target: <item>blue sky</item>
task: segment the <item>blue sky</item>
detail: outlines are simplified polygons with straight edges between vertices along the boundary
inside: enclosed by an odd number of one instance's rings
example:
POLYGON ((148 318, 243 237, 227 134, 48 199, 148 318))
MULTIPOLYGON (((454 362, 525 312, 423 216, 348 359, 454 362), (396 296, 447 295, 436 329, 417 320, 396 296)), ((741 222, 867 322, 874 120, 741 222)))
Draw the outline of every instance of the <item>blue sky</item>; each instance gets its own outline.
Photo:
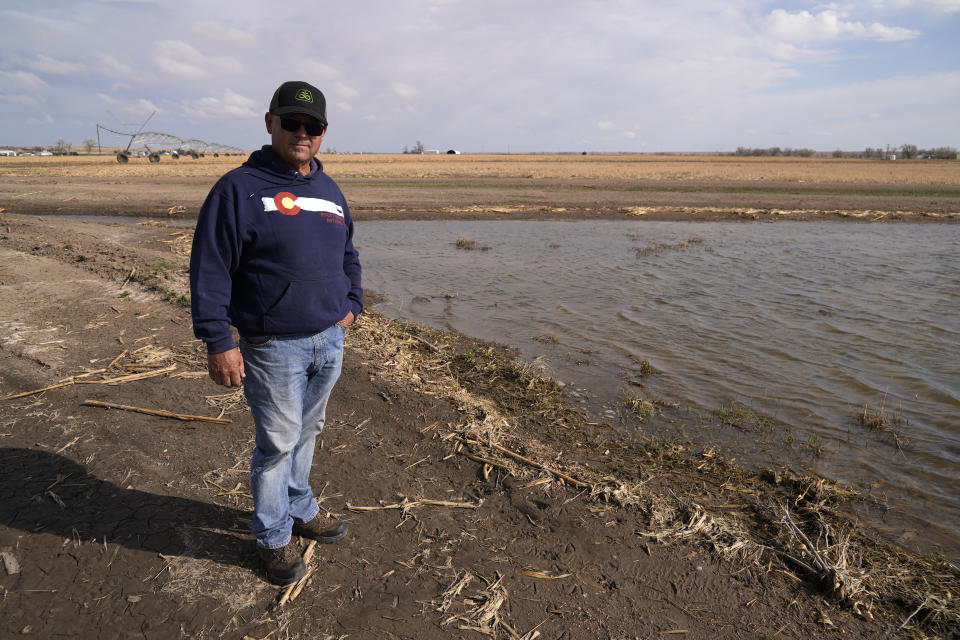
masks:
POLYGON ((139 0, 3 0, 0 11, 0 145, 50 145, 62 138, 77 147, 96 134, 96 123, 118 130, 135 130, 155 111, 146 129, 253 149, 267 141, 262 119, 273 91, 284 79, 308 80, 326 93, 330 127, 325 145, 341 151, 397 152, 421 139, 426 147, 474 152, 529 151, 703 151, 772 146, 851 150, 901 144, 960 147, 960 0, 868 0, 846 3, 726 0, 699 1, 423 0, 302 2, 288 5, 243 0, 191 2, 139 0))

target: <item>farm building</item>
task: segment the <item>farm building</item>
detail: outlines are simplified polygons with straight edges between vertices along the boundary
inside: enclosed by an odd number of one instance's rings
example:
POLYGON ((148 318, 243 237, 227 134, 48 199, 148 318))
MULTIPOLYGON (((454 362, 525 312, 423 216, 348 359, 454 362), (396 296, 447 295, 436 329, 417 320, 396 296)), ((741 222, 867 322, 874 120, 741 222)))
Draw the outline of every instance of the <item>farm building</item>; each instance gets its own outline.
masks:
POLYGON ((0 156, 17 156, 17 152, 12 150, 0 149, 0 156))

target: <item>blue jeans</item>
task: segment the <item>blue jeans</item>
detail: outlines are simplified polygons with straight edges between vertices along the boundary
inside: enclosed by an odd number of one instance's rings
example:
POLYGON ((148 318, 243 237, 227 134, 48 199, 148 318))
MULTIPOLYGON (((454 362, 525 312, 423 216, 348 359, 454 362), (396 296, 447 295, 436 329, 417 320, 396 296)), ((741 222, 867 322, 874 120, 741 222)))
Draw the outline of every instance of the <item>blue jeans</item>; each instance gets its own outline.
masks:
POLYGON ((320 333, 286 335, 241 337, 240 346, 245 368, 244 390, 256 426, 256 445, 251 462, 251 486, 254 503, 252 531, 259 547, 280 548, 290 542, 293 520, 305 522, 314 518, 319 510, 309 483, 316 438, 324 428, 327 400, 341 372, 345 329, 337 323, 320 333))

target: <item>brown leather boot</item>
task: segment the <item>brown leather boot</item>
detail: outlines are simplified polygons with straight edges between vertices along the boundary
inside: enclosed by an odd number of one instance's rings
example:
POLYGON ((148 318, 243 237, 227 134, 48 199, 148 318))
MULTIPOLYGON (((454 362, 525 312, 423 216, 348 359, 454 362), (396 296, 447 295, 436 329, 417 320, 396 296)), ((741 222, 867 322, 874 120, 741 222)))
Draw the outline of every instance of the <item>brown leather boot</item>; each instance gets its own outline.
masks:
POLYGON ((295 582, 307 574, 307 569, 295 545, 292 542, 283 547, 275 549, 269 549, 257 546, 257 553, 264 565, 266 576, 271 583, 282 586, 295 582))
POLYGON ((307 522, 300 523, 295 520, 292 530, 292 534, 312 539, 325 544, 332 543, 340 540, 345 537, 348 531, 348 527, 345 523, 323 516, 319 513, 313 519, 307 522))

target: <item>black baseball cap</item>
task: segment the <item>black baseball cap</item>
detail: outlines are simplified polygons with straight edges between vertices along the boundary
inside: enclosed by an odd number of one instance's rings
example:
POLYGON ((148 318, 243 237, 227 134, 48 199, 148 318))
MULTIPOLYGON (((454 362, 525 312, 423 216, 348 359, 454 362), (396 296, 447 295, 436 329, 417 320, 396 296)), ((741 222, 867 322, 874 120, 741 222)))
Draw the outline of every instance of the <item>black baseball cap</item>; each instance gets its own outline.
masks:
POLYGON ((324 95, 320 90, 308 83, 301 81, 288 81, 279 86, 271 99, 269 112, 274 115, 280 116, 298 113, 306 114, 315 118, 324 125, 328 124, 326 114, 326 104, 324 95))

